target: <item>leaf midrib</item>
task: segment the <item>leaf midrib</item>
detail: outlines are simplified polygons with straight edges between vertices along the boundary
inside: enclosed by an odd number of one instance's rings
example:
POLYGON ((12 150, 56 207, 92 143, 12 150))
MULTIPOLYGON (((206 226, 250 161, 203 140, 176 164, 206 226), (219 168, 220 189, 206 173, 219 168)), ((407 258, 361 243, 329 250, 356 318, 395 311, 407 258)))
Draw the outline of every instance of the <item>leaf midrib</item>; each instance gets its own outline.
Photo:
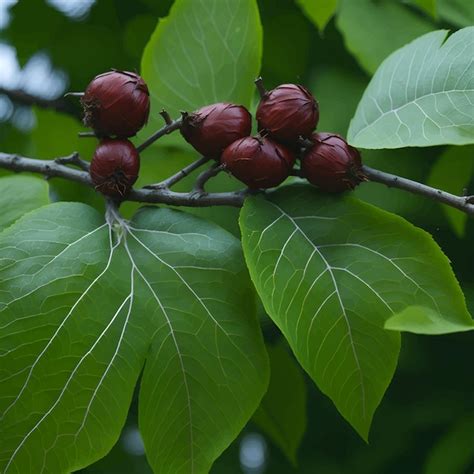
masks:
POLYGON ((311 240, 293 218, 277 205, 271 201, 267 201, 272 205, 279 210, 279 212, 287 218, 305 239, 316 251, 324 263, 331 277, 338 299, 346 325, 356 366, 359 374, 361 391, 362 405, 362 417, 365 422, 366 419, 366 397, 364 379, 360 363, 355 346, 352 334, 352 331, 348 317, 342 300, 337 282, 332 268, 329 264, 325 257, 316 245, 311 240))

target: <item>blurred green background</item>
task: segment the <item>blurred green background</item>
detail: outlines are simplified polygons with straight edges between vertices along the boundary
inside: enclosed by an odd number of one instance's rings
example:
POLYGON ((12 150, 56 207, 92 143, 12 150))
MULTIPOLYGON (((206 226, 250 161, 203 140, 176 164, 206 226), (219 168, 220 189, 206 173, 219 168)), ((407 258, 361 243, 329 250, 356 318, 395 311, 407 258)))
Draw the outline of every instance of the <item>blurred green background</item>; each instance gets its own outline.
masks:
MULTIPOLYGON (((246 473, 399 474, 465 474, 474 472, 474 345, 470 333, 438 337, 404 335, 399 368, 375 417, 368 445, 363 442, 337 412, 332 404, 299 369, 295 377, 301 379, 302 402, 307 408, 306 430, 297 454, 297 465, 292 465, 273 441, 253 421, 216 463, 212 473, 246 473)), ((61 99, 64 91, 82 91, 95 75, 111 68, 139 71, 142 51, 159 19, 166 16, 173 0, 0 0, 0 151, 50 159, 77 150, 88 160, 93 153, 94 140, 76 138, 81 129, 79 105, 72 99, 61 99), (30 105, 24 94, 47 100, 57 99, 69 109, 68 115, 30 105)), ((320 103, 321 119, 317 129, 345 134, 360 97, 376 68, 389 53, 425 32, 442 28, 453 30, 474 24, 474 2, 467 0, 339 0, 337 13, 321 32, 314 20, 318 0, 258 0, 264 32, 262 75, 268 88, 284 82, 302 83, 311 89, 320 103)), ((471 307, 474 312, 474 222, 455 210, 447 210, 437 204, 376 184, 366 183, 355 192, 360 198, 403 216, 431 233, 451 260, 471 307)), ((363 152, 364 161, 374 167, 434 185, 459 194, 465 189, 474 194, 474 146, 464 147, 440 147, 363 152)), ((108 456, 82 472, 101 474, 149 473, 137 427, 137 405, 135 399, 122 437, 108 456)), ((153 148, 144 153, 140 184, 158 181, 194 159, 188 150, 153 148)), ((50 182, 53 199, 84 201, 101 208, 102 202, 92 190, 58 180, 50 182)), ((232 232, 237 232, 237 211, 206 209, 194 212, 215 220, 232 232)), ((264 320, 264 334, 270 347, 278 343, 279 334, 271 324, 264 320)), ((213 186, 230 188, 237 184, 225 175, 213 186)), ((131 212, 135 205, 128 204, 123 212, 131 212)), ((189 180, 179 184, 185 189, 189 180)))

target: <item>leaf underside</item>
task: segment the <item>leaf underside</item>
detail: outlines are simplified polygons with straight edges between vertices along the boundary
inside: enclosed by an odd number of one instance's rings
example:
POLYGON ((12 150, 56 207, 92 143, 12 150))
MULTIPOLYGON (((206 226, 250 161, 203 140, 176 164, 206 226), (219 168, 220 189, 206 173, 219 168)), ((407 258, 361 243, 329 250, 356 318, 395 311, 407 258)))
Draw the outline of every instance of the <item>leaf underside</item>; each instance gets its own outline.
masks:
POLYGON ((474 114, 472 113, 474 101, 474 62, 471 53, 474 47, 474 27, 468 27, 454 33, 446 39, 448 32, 444 30, 434 31, 419 38, 389 56, 378 69, 361 100, 349 128, 348 139, 352 145, 363 148, 398 148, 410 146, 429 146, 445 144, 460 145, 474 143, 474 114))

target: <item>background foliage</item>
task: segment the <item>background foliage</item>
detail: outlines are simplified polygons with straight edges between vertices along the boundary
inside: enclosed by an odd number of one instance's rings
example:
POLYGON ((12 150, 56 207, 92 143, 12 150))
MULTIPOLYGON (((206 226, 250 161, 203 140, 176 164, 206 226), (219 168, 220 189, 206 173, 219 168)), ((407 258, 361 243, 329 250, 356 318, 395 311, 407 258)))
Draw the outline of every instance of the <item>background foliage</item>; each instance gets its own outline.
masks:
MULTIPOLYGON (((173 1, 138 0, 133 2, 98 0, 81 17, 70 17, 43 0, 27 0, 12 6, 10 23, 0 32, 2 41, 15 47, 21 67, 38 51, 48 55, 54 68, 64 72, 68 90, 83 90, 91 77, 111 67, 142 71, 145 77, 154 78, 154 68, 165 69, 159 80, 151 82, 154 115, 141 138, 161 122, 156 112, 164 105, 174 114, 185 104, 204 105, 213 95, 255 105, 252 82, 262 60, 261 72, 268 88, 283 82, 305 83, 319 100, 322 114, 319 129, 346 134, 358 103, 374 72, 387 55, 424 33, 441 29, 453 30, 474 24, 474 4, 466 0, 341 0, 337 3, 300 0, 258 0, 258 13, 253 2, 245 0, 206 1, 206 9, 197 7, 190 18, 182 7, 186 3, 197 5, 194 0, 180 1, 173 8, 179 24, 171 25, 161 18, 167 16, 173 1), (251 48, 251 60, 231 70, 211 47, 226 34, 229 20, 250 28, 243 44, 232 43, 230 54, 238 55, 239 47, 251 48), (194 83, 192 58, 199 58, 198 62, 210 75, 204 83, 194 83), (176 88, 176 96, 168 103, 160 103, 153 94, 167 87, 176 88), (165 33, 167 38, 163 50, 152 47, 165 33), (263 30, 263 50, 259 45, 263 30)), ((403 335, 398 369, 373 422, 369 445, 364 443, 302 371, 262 311, 262 320, 271 366, 284 368, 285 379, 280 381, 274 369, 268 393, 254 419, 212 468, 214 473, 263 472, 245 467, 245 449, 252 433, 261 433, 266 447, 265 472, 386 473, 464 474, 474 469, 474 380, 472 376, 473 344, 469 332, 439 337, 403 335), (285 385, 295 389, 286 394, 285 385)), ((367 182, 353 194, 365 201, 401 215, 430 233, 448 256, 473 311, 474 303, 474 223, 463 214, 399 191, 367 182)), ((426 148, 366 151, 362 157, 367 164, 460 194, 464 188, 474 191, 472 147, 439 146, 426 148)), ((73 118, 34 108, 30 112, 18 106, 4 114, 0 130, 0 150, 47 158, 78 150, 85 157, 91 157, 93 143, 76 139, 81 124, 73 118)), ((91 473, 141 473, 150 471, 136 438, 137 402, 135 393, 125 429, 114 449, 104 458, 83 471, 91 473)), ((144 153, 141 183, 158 181, 192 160, 194 156, 181 140, 172 137, 144 153)), ((91 190, 54 179, 51 183, 51 200, 86 202, 102 211, 102 203, 91 190)), ((237 210, 208 209, 191 212, 210 218, 238 236, 237 210)), ((31 199, 46 203, 46 186, 33 185, 23 176, 8 179, 25 180, 24 211, 33 210, 31 199)), ((239 185, 224 175, 213 185, 216 189, 239 185)), ((2 213, 0 225, 6 226, 17 217, 2 213)), ((130 217, 137 205, 127 204, 125 211, 130 217)), ((6 208, 5 196, 0 196, 2 208, 6 208)), ((382 225, 375 218, 372 226, 382 225)))

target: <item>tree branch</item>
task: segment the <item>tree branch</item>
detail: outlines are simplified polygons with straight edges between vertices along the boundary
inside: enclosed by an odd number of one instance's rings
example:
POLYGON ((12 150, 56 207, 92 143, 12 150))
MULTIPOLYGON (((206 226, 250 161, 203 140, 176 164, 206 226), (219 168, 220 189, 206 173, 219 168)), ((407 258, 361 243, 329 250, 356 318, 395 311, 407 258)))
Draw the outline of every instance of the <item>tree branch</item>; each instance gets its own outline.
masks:
POLYGON ((62 98, 54 99, 45 99, 37 97, 19 89, 7 89, 0 86, 0 95, 3 94, 10 98, 13 102, 28 106, 36 105, 42 108, 51 109, 61 113, 67 114, 79 120, 81 119, 79 110, 66 100, 62 98))
MULTIPOLYGON (((160 203, 178 206, 198 207, 221 206, 226 206, 241 207, 243 203, 246 193, 245 191, 214 193, 205 194, 201 195, 194 192, 186 193, 180 193, 172 191, 167 188, 152 190, 143 188, 134 190, 126 197, 130 201, 152 203, 160 203)), ((56 160, 43 160, 28 158, 13 154, 8 154, 0 152, 0 168, 3 168, 18 172, 31 172, 41 174, 48 178, 53 177, 59 177, 84 184, 90 187, 94 187, 91 180, 88 172, 71 168, 61 163, 66 162, 74 163, 76 154, 74 153, 66 157, 57 158, 56 160)))
MULTIPOLYGON (((163 182, 165 186, 154 189, 145 188, 133 190, 126 199, 130 201, 149 203, 160 203, 178 206, 200 207, 217 206, 226 206, 241 207, 249 191, 243 190, 235 192, 206 193, 203 188, 208 179, 220 172, 222 168, 217 164, 202 173, 197 179, 194 190, 188 193, 180 193, 172 191, 168 187, 181 179, 191 170, 196 169, 207 161, 204 157, 183 169, 163 182)), ((48 178, 53 177, 59 177, 84 184, 89 187, 93 187, 89 174, 86 170, 88 164, 79 158, 77 153, 51 160, 39 160, 0 152, 0 167, 18 172, 29 172, 41 174, 48 178), (73 165, 82 169, 71 168, 67 165, 73 165)), ((473 196, 457 196, 408 179, 380 171, 363 165, 363 171, 370 181, 376 182, 417 194, 448 205, 464 212, 469 215, 474 216, 474 209, 473 196)))
POLYGON ((381 183, 391 187, 397 188, 443 203, 460 210, 474 217, 474 204, 471 204, 471 196, 457 196, 449 193, 423 184, 412 180, 387 173, 369 167, 364 165, 362 168, 364 174, 368 177, 370 181, 381 183))

